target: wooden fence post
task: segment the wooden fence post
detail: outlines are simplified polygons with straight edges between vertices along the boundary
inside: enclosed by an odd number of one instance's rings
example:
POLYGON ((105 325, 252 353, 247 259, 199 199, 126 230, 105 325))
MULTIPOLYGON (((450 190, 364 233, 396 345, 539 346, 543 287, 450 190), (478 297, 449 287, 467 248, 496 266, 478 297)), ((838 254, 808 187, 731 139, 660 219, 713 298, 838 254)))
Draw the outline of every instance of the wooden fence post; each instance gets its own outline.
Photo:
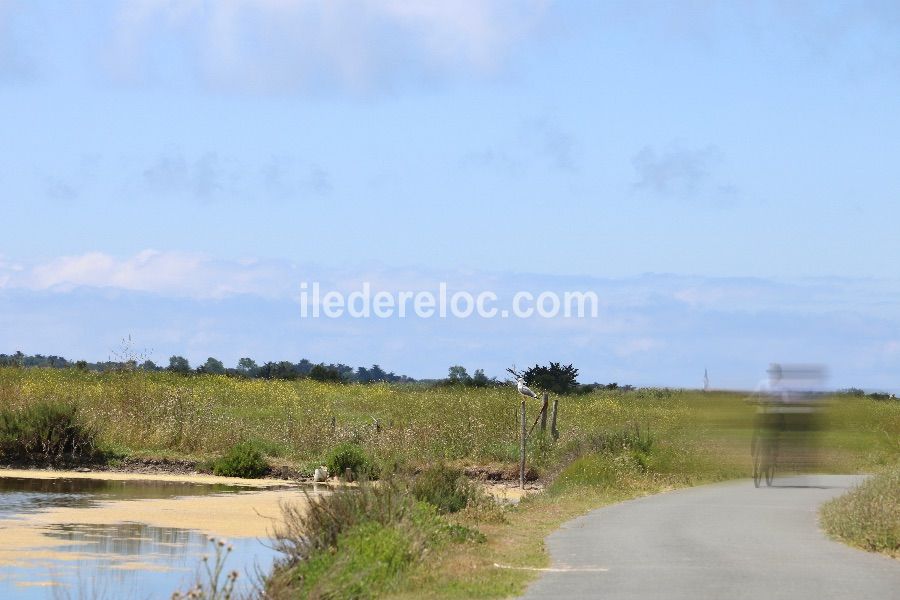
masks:
POLYGON ((559 433, 557 429, 558 400, 558 398, 554 396, 551 419, 551 434, 555 440, 559 438, 559 433))
POLYGON ((521 404, 520 414, 521 416, 520 461, 519 470, 520 486, 523 490, 525 486, 525 466, 526 460, 525 456, 526 448, 526 403, 523 397, 521 404))
POLYGON ((543 434, 546 430, 547 420, 547 416, 549 400, 549 396, 548 392, 543 392, 543 399, 541 408, 540 423, 540 430, 543 434))

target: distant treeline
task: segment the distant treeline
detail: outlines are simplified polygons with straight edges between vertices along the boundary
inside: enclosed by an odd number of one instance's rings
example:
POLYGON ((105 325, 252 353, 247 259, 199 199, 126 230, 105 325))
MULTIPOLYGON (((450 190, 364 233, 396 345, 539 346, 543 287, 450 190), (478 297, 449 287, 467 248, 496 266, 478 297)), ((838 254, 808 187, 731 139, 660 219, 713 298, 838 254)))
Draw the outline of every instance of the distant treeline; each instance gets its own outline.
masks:
POLYGON ((27 368, 71 368, 94 371, 168 371, 184 375, 199 374, 211 374, 250 378, 291 380, 308 378, 313 380, 352 383, 397 382, 415 382, 413 378, 385 371, 378 365, 354 368, 349 365, 316 363, 303 359, 296 363, 289 361, 266 362, 261 365, 251 358, 241 358, 233 369, 226 366, 219 360, 211 356, 200 366, 192 367, 187 359, 178 355, 170 357, 168 366, 161 366, 148 359, 143 360, 129 359, 116 361, 90 362, 82 360, 74 361, 59 356, 27 355, 19 351, 12 355, 0 354, 0 366, 13 366, 27 368))

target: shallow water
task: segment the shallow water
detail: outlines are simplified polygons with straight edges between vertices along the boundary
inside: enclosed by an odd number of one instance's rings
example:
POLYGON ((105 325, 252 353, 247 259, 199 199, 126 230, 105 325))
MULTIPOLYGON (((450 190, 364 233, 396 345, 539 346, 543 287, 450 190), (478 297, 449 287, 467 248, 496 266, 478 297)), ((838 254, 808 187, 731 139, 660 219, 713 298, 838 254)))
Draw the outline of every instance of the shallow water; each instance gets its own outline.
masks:
MULTIPOLYGON (((258 537, 239 536, 229 539, 225 548, 211 542, 206 534, 191 528, 160 526, 141 522, 157 509, 156 520, 166 520, 157 513, 176 512, 180 502, 186 504, 201 496, 217 502, 248 494, 255 498, 280 492, 253 490, 240 486, 140 480, 110 481, 95 479, 35 479, 0 476, 0 598, 169 598, 176 589, 186 590, 196 579, 206 555, 211 563, 215 560, 217 547, 226 557, 226 571, 238 570, 240 587, 247 590, 258 569, 266 573, 276 555, 263 531, 258 537), (135 509, 126 511, 128 522, 97 523, 105 508, 114 505, 120 520, 123 503, 135 509), (53 522, 58 519, 74 519, 70 522, 53 522)), ((198 529, 211 530, 203 523, 197 523, 198 529)))
POLYGON ((93 507, 106 500, 156 499, 230 492, 248 491, 245 487, 220 484, 199 484, 179 482, 144 480, 121 481, 80 478, 37 479, 20 477, 0 477, 0 519, 34 512, 42 509, 60 507, 93 507))

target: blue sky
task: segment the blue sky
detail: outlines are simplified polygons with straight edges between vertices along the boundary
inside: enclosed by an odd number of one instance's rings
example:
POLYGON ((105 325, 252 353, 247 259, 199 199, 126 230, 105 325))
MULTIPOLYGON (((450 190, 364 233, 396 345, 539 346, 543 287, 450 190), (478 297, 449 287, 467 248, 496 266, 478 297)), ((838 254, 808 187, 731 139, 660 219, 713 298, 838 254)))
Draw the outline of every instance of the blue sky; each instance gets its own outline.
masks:
POLYGON ((897 310, 900 197, 900 9, 896 3, 526 2, 23 2, 0 0, 0 108, 4 114, 0 152, 0 347, 104 359, 116 340, 132 332, 163 363, 168 355, 313 359, 382 365, 415 376, 439 376, 453 362, 501 375, 504 366, 550 360, 574 360, 589 380, 698 386, 705 365, 723 386, 752 386, 772 360, 827 363, 834 384, 900 390, 900 314, 897 310), (299 320, 293 298, 300 281, 358 281, 374 277, 390 288, 412 278, 426 286, 446 278, 464 288, 488 281, 501 290, 570 286, 607 292, 609 311, 598 323, 312 323, 299 320))

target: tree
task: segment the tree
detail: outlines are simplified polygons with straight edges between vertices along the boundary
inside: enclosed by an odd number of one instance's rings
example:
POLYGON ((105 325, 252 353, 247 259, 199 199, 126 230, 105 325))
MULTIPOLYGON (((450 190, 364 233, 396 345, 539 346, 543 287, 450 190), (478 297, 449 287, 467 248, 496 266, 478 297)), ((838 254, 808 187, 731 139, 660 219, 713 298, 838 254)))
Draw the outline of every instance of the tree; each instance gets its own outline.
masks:
POLYGON ((562 366, 558 363, 551 362, 548 367, 537 365, 526 370, 522 375, 528 386, 546 391, 564 395, 575 391, 578 386, 577 379, 578 369, 571 365, 562 366))
POLYGON ((169 362, 168 370, 175 373, 183 374, 187 374, 191 372, 191 368, 189 362, 186 358, 176 355, 170 357, 169 362))
POLYGON ((277 363, 268 362, 258 369, 258 376, 267 379, 272 379, 293 380, 299 377, 294 364, 289 361, 281 361, 277 363))
POLYGON ((309 373, 309 378, 322 382, 341 382, 342 380, 341 375, 337 368, 330 366, 326 366, 323 364, 316 364, 311 369, 309 373))
POLYGON ((315 365, 307 359, 303 359, 293 367, 298 376, 305 376, 309 375, 312 369, 315 365))
POLYGON ((449 368, 448 371, 447 383, 452 384, 461 384, 465 385, 469 383, 471 379, 464 366, 454 365, 449 368))
POLYGON ((246 357, 239 359, 236 369, 240 374, 249 377, 256 377, 259 371, 259 367, 253 359, 246 357))
POLYGON ((145 371, 156 371, 160 369, 153 361, 148 359, 141 364, 140 368, 145 371))
POLYGON ((198 368, 198 372, 217 375, 221 375, 225 373, 225 368, 223 363, 219 360, 213 357, 209 357, 204 365, 198 368))
POLYGON ((387 374, 378 364, 373 364, 371 368, 368 370, 369 380, 371 382, 381 382, 387 380, 387 374))
POLYGON ((490 380, 484 373, 483 369, 476 369, 471 379, 470 384, 473 387, 486 387, 490 384, 490 380))

